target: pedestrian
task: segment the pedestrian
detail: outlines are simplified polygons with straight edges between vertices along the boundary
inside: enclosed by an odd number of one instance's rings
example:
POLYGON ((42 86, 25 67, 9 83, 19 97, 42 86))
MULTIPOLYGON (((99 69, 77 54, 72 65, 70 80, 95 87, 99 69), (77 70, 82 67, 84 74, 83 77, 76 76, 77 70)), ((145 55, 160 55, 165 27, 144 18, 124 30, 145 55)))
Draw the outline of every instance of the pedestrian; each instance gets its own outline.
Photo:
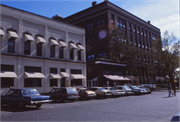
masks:
POLYGON ((172 84, 172 88, 174 92, 173 94, 172 92, 172 97, 173 95, 176 96, 176 89, 175 84, 172 84))
POLYGON ((168 86, 168 90, 169 96, 170 97, 172 92, 171 91, 171 84, 169 82, 168 86))

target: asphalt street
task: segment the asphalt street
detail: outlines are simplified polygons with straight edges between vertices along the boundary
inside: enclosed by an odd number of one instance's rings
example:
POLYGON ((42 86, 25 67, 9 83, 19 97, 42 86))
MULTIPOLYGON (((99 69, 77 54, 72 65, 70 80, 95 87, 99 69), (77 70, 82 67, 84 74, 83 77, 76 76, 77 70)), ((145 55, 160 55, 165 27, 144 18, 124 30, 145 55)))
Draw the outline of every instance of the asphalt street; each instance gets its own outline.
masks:
POLYGON ((27 107, 22 111, 18 111, 17 109, 10 106, 3 106, 1 109, 1 121, 110 121, 114 121, 125 122, 123 121, 132 122, 169 122, 174 115, 180 111, 180 99, 179 101, 180 96, 180 92, 177 92, 177 97, 167 97, 168 95, 167 91, 160 92, 160 91, 156 92, 158 91, 143 95, 124 96, 116 98, 96 99, 81 101, 77 101, 71 102, 67 101, 64 103, 49 103, 43 104, 41 108, 36 109, 35 107, 27 107))

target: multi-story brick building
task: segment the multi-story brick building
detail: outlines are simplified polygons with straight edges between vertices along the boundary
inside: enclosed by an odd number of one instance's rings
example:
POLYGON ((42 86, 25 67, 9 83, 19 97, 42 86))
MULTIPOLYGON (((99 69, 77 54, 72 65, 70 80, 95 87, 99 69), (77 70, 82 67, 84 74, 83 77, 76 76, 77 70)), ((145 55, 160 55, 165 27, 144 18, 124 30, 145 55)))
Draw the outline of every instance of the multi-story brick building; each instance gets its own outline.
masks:
POLYGON ((86 86, 86 67, 85 38, 85 29, 77 26, 68 24, 64 22, 58 22, 50 18, 45 17, 14 8, 6 6, 1 4, 1 20, 0 24, 1 28, 0 30, 1 40, 1 70, 0 74, 1 80, 1 93, 8 90, 10 86, 14 86, 16 88, 36 88, 40 92, 46 92, 50 90, 53 86, 62 87, 78 85, 86 86))
POLYGON ((138 67, 140 83, 153 83, 156 79, 156 75, 160 76, 160 73, 155 72, 150 75, 146 75, 146 68, 143 63, 147 62, 154 65, 150 56, 152 45, 152 41, 156 38, 160 38, 160 29, 152 25, 149 21, 147 22, 134 15, 106 0, 104 2, 97 4, 97 2, 93 2, 91 7, 67 17, 63 19, 63 21, 86 28, 86 52, 87 68, 87 72, 88 86, 105 86, 110 85, 125 84, 116 76, 122 76, 126 75, 126 65, 115 62, 103 61, 99 58, 108 55, 109 51, 108 48, 107 37, 111 29, 114 28, 121 27, 122 33, 126 35, 129 39, 131 43, 135 43, 133 44, 142 51, 148 52, 142 58, 142 62, 138 67))

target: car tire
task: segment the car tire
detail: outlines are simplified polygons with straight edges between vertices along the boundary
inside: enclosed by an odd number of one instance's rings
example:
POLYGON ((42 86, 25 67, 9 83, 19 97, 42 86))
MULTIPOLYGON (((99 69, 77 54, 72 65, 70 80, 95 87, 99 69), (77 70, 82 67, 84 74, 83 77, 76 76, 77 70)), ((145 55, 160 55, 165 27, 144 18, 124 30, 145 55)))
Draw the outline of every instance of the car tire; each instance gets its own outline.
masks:
POLYGON ((43 104, 36 104, 36 108, 40 108, 42 105, 43 104))
POLYGON ((86 100, 90 100, 91 99, 87 97, 86 100))
POLYGON ((20 110, 24 109, 25 105, 24 106, 23 102, 18 102, 18 107, 20 110))
POLYGON ((97 98, 100 99, 100 95, 98 94, 97 93, 97 98))
POLYGON ((71 102, 74 102, 74 100, 71 100, 71 102))
POLYGON ((106 99, 106 96, 104 94, 103 99, 106 99))
POLYGON ((109 97, 113 98, 114 96, 112 92, 112 95, 109 97))
POLYGON ((64 98, 62 97, 60 97, 59 100, 62 104, 64 102, 64 98))

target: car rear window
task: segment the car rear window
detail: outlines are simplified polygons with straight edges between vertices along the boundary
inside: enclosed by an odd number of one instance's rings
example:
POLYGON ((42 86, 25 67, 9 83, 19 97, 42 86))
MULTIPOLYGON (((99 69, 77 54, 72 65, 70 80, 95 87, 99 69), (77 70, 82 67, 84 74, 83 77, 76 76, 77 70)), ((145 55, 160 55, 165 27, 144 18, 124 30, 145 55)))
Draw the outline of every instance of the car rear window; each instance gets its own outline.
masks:
POLYGON ((76 93, 74 92, 78 93, 77 92, 76 88, 67 88, 67 92, 70 93, 76 93))

